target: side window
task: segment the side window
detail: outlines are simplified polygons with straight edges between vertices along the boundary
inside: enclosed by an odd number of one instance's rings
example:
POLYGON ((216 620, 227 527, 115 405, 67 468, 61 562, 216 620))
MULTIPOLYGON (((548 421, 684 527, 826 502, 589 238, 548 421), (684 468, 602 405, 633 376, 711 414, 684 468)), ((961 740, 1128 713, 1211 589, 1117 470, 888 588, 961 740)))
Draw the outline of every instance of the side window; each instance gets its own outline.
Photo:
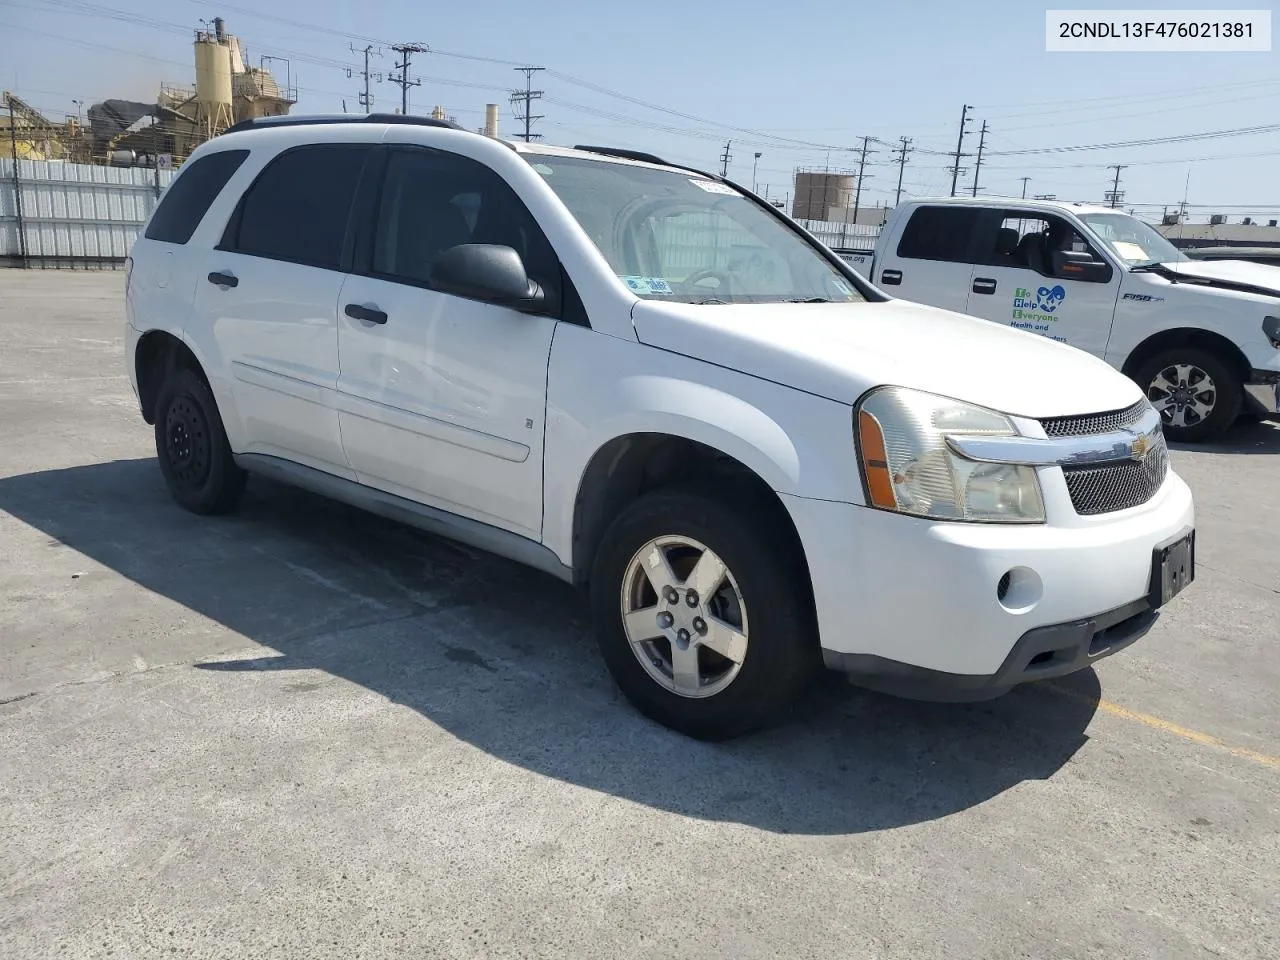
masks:
POLYGON ((1043 276, 1076 279, 1061 270, 1062 253, 1073 254, 1077 260, 1082 259, 1103 262, 1103 258, 1068 221, 1050 214, 1037 214, 1026 211, 1004 211, 996 215, 999 223, 991 240, 984 239, 980 262, 986 265, 1030 269, 1043 276))
POLYGON ((560 288, 560 267, 551 245, 522 201, 499 175, 481 163, 459 155, 426 148, 393 149, 386 165, 372 247, 372 273, 389 278, 428 285, 433 267, 441 254, 454 246, 471 243, 497 244, 512 247, 522 256, 528 274, 552 295, 560 288))
POLYGON ((897 256, 905 258, 970 263, 970 242, 978 222, 980 213, 977 209, 954 207, 921 207, 914 211, 904 230, 897 249, 897 256))
POLYGON ((227 150, 203 156, 183 168, 175 178, 162 198, 144 234, 147 239, 178 244, 187 244, 214 201, 230 179, 249 155, 248 150, 227 150))
POLYGON ((352 202, 366 157, 372 153, 372 147, 346 144, 320 144, 289 150, 269 163, 246 192, 224 238, 223 248, 234 252, 331 269, 340 269, 352 202))

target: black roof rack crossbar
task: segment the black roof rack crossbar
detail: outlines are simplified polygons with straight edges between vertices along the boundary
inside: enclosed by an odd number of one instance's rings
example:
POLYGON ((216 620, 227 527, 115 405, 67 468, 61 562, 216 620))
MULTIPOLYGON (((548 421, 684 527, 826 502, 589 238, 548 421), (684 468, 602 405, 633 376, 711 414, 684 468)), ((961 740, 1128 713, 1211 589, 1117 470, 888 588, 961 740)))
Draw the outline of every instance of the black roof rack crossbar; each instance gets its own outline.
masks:
POLYGON ((667 166, 672 165, 650 153, 628 149, 602 146, 580 145, 575 145, 573 149, 586 152, 590 152, 602 155, 667 166))
POLYGON ((232 133, 246 130, 280 126, 296 126, 337 123, 365 123, 402 124, 464 130, 462 126, 452 121, 419 116, 398 114, 375 113, 366 115, 345 114, 282 116, 251 118, 235 123, 224 132, 232 133))

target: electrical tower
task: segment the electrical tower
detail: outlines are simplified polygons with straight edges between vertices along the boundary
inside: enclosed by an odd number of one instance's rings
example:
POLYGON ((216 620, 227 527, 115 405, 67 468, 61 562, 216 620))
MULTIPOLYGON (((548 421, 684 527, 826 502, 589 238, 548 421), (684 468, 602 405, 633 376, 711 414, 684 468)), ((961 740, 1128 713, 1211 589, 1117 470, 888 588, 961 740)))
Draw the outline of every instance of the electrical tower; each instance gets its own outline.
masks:
POLYGON ((544 67, 536 67, 528 66, 514 68, 518 72, 523 72, 526 77, 526 88, 522 91, 514 91, 509 98, 512 105, 523 104, 523 112, 517 110, 516 119, 523 122, 524 128, 523 138, 527 143, 534 139, 540 139, 543 135, 531 133, 531 125, 534 120, 543 119, 543 115, 532 115, 532 102, 543 97, 544 91, 532 89, 532 77, 534 73, 544 70, 544 67))
POLYGON ((985 140, 988 130, 987 122, 984 119, 980 133, 980 139, 976 157, 974 178, 972 189, 971 196, 976 197, 979 189, 979 178, 983 152, 985 145, 985 140))
POLYGON ((402 94, 402 104, 401 113, 405 115, 409 114, 409 87, 421 86, 421 81, 409 80, 409 70, 411 59, 411 54, 429 52, 429 48, 424 44, 398 44, 392 46, 392 50, 402 55, 402 61, 395 64, 398 74, 390 74, 387 79, 401 88, 402 94))
POLYGON ((730 152, 731 140, 726 142, 724 152, 720 158, 722 162, 722 176, 727 177, 728 165, 732 158, 730 152))
POLYGON ((912 142, 911 138, 901 137, 899 139, 901 145, 897 152, 897 161, 899 168, 897 187, 895 198, 895 207, 899 204, 902 191, 903 176, 908 154, 913 151, 910 145, 912 142))
MULTIPOLYGON (((382 56, 381 51, 376 49, 371 45, 367 45, 362 51, 353 46, 349 47, 353 53, 363 54, 364 64, 363 70, 359 74, 363 80, 363 91, 357 95, 357 100, 360 106, 364 108, 366 114, 370 113, 374 101, 371 89, 371 82, 382 82, 382 73, 370 73, 370 56, 382 56)), ((347 68, 347 75, 349 79, 353 76, 352 68, 347 68)))
POLYGON ((857 225, 857 217, 860 205, 860 197, 862 190, 866 160, 868 153, 874 153, 878 151, 869 151, 868 146, 871 138, 868 136, 864 136, 860 154, 860 160, 856 182, 853 212, 853 223, 857 225))
POLYGON ((957 183, 959 174, 963 171, 959 164, 962 157, 967 155, 962 153, 963 142, 966 131, 966 124, 970 121, 967 116, 969 110, 974 108, 966 104, 963 108, 956 150, 954 156, 954 164, 951 169, 953 176, 951 188, 951 196, 955 196, 957 183))
POLYGON ((1113 169, 1115 173, 1112 190, 1105 193, 1104 197, 1110 204, 1112 208, 1118 207, 1120 201, 1124 196, 1123 192, 1119 190, 1120 176, 1121 171, 1126 168, 1125 165, 1111 165, 1108 169, 1113 169))

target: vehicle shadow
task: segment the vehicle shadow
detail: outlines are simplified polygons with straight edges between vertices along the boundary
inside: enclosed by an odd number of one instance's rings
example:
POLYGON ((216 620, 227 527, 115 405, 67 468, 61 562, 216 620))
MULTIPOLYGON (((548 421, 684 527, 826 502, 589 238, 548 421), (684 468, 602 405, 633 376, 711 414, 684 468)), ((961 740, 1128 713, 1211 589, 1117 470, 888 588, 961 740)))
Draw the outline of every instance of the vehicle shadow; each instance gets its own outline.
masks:
POLYGON ((254 478, 238 513, 222 518, 197 518, 171 505, 153 458, 109 462, 0 479, 0 509, 137 583, 268 648, 251 659, 194 663, 214 683, 237 683, 245 672, 319 670, 385 696, 492 756, 547 776, 674 813, 788 833, 845 834, 930 821, 975 806, 1022 782, 1050 777, 1082 746, 1101 692, 1093 671, 1014 692, 994 702, 968 705, 925 705, 857 691, 832 674, 822 679, 788 723, 724 745, 693 742, 643 719, 620 697, 605 671, 587 629, 581 593, 550 577, 297 490, 254 478))
POLYGON ((1280 454, 1280 421, 1274 420, 1251 421, 1242 420, 1236 423, 1219 441, 1203 443, 1169 443, 1170 449, 1193 453, 1238 454, 1256 455, 1263 454, 1280 454))

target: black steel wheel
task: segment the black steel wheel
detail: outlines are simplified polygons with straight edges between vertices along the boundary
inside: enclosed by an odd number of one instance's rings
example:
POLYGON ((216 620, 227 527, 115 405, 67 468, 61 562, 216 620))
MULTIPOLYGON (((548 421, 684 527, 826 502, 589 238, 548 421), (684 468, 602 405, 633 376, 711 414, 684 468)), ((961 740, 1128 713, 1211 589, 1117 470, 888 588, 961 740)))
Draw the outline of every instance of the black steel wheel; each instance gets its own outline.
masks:
POLYGON ((159 465, 172 496, 185 509, 198 514, 224 513, 234 508, 243 492, 246 480, 246 473, 235 464, 212 392, 200 374, 186 368, 178 368, 171 371, 159 390, 156 403, 155 440, 159 465))

